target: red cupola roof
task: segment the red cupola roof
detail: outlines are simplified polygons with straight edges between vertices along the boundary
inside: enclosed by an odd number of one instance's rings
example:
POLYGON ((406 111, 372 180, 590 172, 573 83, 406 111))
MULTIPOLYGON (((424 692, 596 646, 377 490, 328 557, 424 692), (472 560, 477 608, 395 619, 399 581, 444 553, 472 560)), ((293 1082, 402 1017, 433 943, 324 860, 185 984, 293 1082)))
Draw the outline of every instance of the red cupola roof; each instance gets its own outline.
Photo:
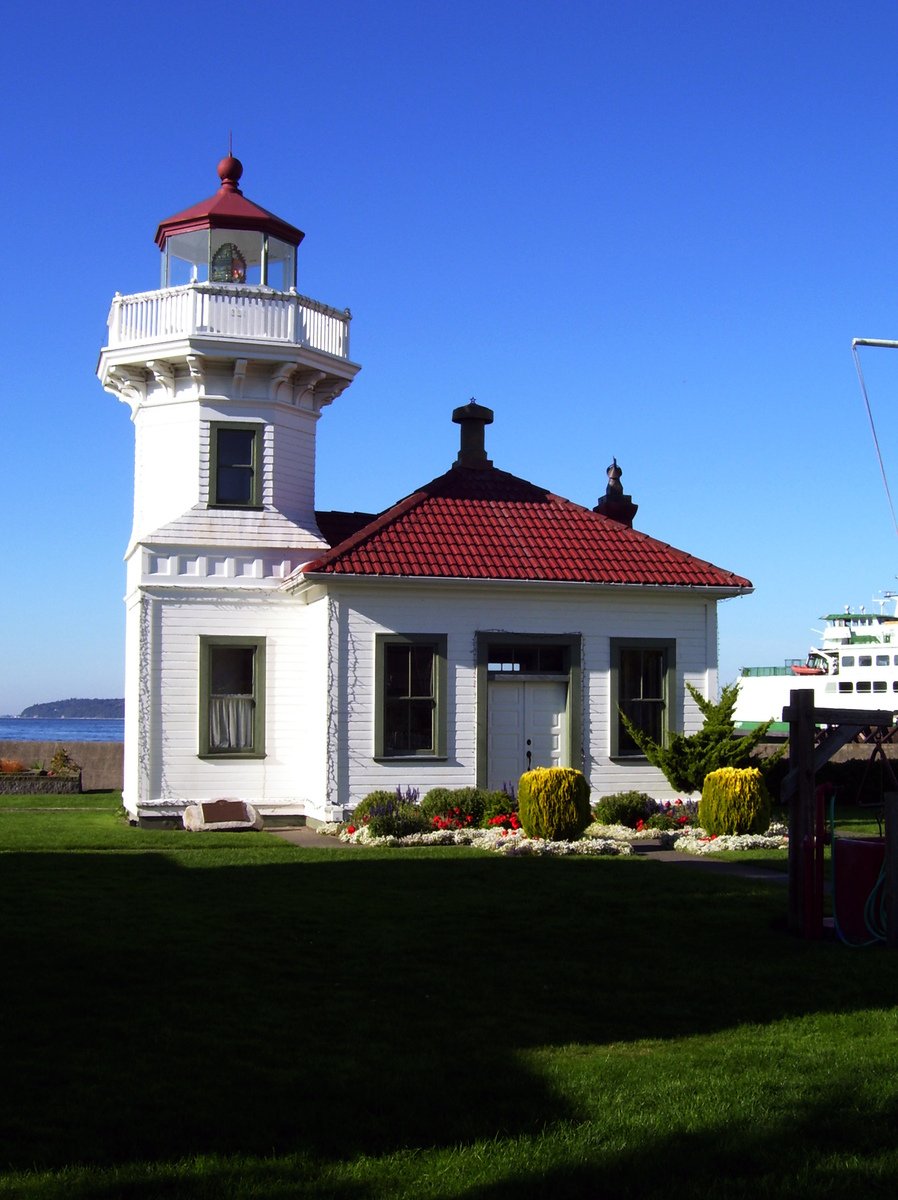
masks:
POLYGON ((219 190, 211 197, 164 220, 159 224, 155 237, 156 244, 162 249, 167 239, 174 235, 204 229, 250 230, 270 235, 292 246, 298 246, 305 236, 302 231, 246 198, 240 190, 239 182, 243 172, 243 164, 236 158, 229 154, 219 163, 217 168, 221 183, 219 190))

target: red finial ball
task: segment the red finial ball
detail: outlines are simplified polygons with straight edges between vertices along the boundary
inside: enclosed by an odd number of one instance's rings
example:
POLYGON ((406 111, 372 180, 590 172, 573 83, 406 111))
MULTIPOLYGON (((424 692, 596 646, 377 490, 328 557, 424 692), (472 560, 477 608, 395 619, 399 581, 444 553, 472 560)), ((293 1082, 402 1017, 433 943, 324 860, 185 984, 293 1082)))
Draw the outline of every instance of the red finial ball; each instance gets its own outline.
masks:
POLYGON ((223 185, 232 187, 237 189, 243 172, 243 166, 239 159, 231 155, 228 155, 220 161, 217 168, 217 172, 221 180, 223 185))

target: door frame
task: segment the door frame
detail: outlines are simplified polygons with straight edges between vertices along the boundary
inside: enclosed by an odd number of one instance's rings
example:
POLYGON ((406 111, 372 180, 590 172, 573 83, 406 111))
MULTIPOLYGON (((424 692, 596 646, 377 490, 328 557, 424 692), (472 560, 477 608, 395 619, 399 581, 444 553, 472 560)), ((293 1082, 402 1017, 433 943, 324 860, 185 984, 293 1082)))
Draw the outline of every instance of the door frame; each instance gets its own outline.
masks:
MULTIPOLYGON (((561 646, 567 649, 568 668, 566 673, 567 687, 566 726, 567 747, 566 759, 573 767, 582 770, 583 762, 582 636, 576 634, 510 633, 500 630, 476 632, 476 787, 486 787, 488 776, 488 723, 489 683, 491 674, 488 669, 488 651, 490 643, 561 646)), ((527 679, 538 680, 540 675, 528 675, 527 679)), ((552 678, 559 680, 556 673, 552 678)))

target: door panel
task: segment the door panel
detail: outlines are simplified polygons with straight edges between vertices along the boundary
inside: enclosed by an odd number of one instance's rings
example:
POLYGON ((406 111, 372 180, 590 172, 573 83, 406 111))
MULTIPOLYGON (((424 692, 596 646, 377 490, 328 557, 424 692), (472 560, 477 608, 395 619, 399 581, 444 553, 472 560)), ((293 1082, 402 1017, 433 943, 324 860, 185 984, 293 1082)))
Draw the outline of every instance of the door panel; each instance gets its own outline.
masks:
POLYGON ((498 680, 490 682, 488 696, 488 788, 500 789, 504 783, 511 782, 516 786, 520 775, 529 767, 567 765, 567 739, 566 718, 567 684, 554 681, 513 681, 498 680), (528 749, 531 756, 528 764, 528 749))

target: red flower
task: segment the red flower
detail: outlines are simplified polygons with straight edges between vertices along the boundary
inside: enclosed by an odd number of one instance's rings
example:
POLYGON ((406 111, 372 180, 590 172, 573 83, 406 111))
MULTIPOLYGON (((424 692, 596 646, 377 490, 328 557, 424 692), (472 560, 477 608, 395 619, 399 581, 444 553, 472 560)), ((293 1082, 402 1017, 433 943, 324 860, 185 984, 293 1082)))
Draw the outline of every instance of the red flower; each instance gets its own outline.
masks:
POLYGON ((346 831, 349 835, 356 833, 356 827, 353 825, 348 825, 346 831))
POLYGON ((644 822, 642 819, 638 819, 635 827, 637 832, 644 830, 644 822))

